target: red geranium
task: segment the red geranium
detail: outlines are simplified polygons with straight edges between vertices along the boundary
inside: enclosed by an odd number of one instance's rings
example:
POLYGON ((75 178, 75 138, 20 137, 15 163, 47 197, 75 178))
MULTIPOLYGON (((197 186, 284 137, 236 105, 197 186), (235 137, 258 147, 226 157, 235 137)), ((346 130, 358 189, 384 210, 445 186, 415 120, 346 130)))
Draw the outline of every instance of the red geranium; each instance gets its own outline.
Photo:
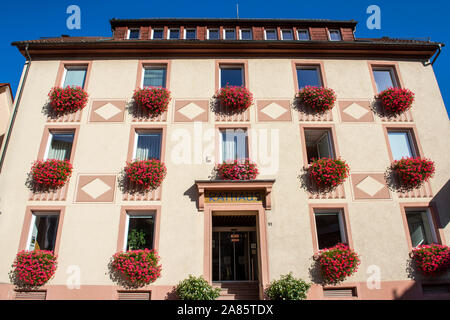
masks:
POLYGON ((49 160, 39 160, 33 163, 31 170, 32 181, 35 187, 47 189, 55 189, 63 186, 67 181, 71 175, 73 167, 71 163, 67 160, 47 159, 49 160))
POLYGON ((137 89, 134 91, 133 98, 134 102, 140 107, 148 111, 150 115, 154 116, 159 115, 166 111, 167 111, 169 103, 171 99, 169 90, 165 88, 159 87, 146 87, 142 89, 137 89))
POLYGON ((243 159, 245 160, 241 160, 227 161, 222 163, 217 166, 217 170, 222 178, 222 179, 227 180, 254 180, 259 173, 257 165, 248 159, 243 159))
POLYGON ((380 93, 379 93, 378 97, 381 101, 382 106, 390 113, 395 114, 399 114, 404 112, 411 108, 411 106, 414 100, 414 93, 407 89, 397 88, 390 87, 380 93))
POLYGON ((55 272, 57 264, 57 258, 51 251, 41 250, 29 251, 23 250, 17 254, 13 266, 13 275, 17 285, 25 287, 36 287, 44 285, 49 280, 52 278, 55 272))
POLYGON ((421 272, 425 274, 433 274, 441 271, 445 271, 449 269, 450 265, 450 248, 447 246, 436 244, 429 245, 420 245, 412 250, 413 258, 421 272))
POLYGON ((130 162, 127 162, 127 166, 125 167, 125 171, 127 176, 130 181, 137 184, 145 189, 155 189, 161 184, 165 177, 166 173, 166 168, 164 163, 159 160, 155 159, 151 159, 149 160, 138 160, 130 162))
POLYGON ((82 88, 78 86, 69 86, 64 88, 60 87, 53 87, 48 95, 50 99, 50 104, 52 108, 55 112, 59 114, 70 113, 76 112, 78 110, 82 109, 86 106, 88 99, 88 95, 86 91, 82 88))
POLYGON ((400 182, 402 185, 408 188, 417 188, 424 182, 431 178, 434 174, 435 170, 435 166, 433 161, 426 159, 418 157, 414 158, 410 157, 405 157, 400 160, 397 160, 392 163, 392 169, 398 174, 400 182))
POLYGON ((358 255, 356 252, 349 248, 347 244, 338 243, 336 246, 319 251, 319 256, 318 260, 321 271, 325 282, 328 283, 335 284, 340 282, 357 271, 360 260, 358 255))
POLYGON ((151 283, 160 277, 162 268, 158 263, 160 258, 155 250, 144 249, 142 250, 132 250, 124 252, 119 252, 113 255, 111 267, 117 272, 127 281, 128 285, 135 287, 141 287, 151 283))
POLYGON ((348 176, 349 170, 349 165, 343 160, 339 159, 323 158, 313 160, 310 166, 309 173, 311 178, 319 189, 326 189, 333 188, 343 183, 348 176))
POLYGON ((219 99, 222 106, 230 110, 237 112, 242 112, 246 110, 251 105, 253 100, 253 96, 251 92, 246 88, 242 86, 230 86, 226 85, 228 86, 222 88, 216 92, 216 97, 219 99))
POLYGON ((336 95, 333 89, 322 87, 306 86, 300 90, 297 94, 297 96, 299 103, 309 107, 314 111, 321 113, 326 111, 332 109, 336 100, 336 95))

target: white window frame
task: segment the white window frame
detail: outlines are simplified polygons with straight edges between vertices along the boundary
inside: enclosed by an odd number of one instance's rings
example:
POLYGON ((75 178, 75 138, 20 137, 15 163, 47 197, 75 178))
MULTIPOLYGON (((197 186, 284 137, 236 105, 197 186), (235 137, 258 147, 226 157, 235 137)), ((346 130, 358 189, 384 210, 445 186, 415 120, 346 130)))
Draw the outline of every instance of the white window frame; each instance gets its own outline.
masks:
MULTIPOLYGON (((133 31, 137 30, 139 33, 139 37, 137 39, 140 39, 141 35, 140 33, 140 29, 138 28, 129 28, 127 31, 127 39, 130 39, 130 35, 132 30, 135 30, 133 31)), ((131 39, 131 40, 135 40, 136 39, 131 39)))
POLYGON ((239 40, 243 40, 242 37, 242 30, 249 31, 250 31, 251 37, 250 41, 251 40, 253 40, 253 38, 252 29, 250 28, 242 28, 244 29, 239 29, 239 40))
POLYGON ((241 73, 242 81, 244 87, 246 86, 245 79, 245 67, 242 65, 237 64, 235 65, 231 64, 227 64, 225 65, 219 65, 219 85, 221 88, 221 73, 222 69, 230 69, 239 68, 241 69, 241 73))
POLYGON ((167 65, 163 64, 153 64, 155 65, 150 65, 142 66, 142 75, 141 77, 140 88, 144 88, 144 83, 143 85, 145 74, 145 70, 148 69, 157 69, 164 68, 166 71, 166 75, 165 84, 167 87, 167 65))
POLYGON ((302 29, 297 29, 297 39, 300 41, 307 41, 311 40, 309 30, 305 28, 300 28, 302 29), (300 36, 299 35, 301 31, 306 31, 308 39, 300 39, 300 36))
POLYGON ((219 131, 220 135, 219 140, 219 155, 220 163, 222 163, 224 162, 223 155, 223 144, 224 142, 223 137, 223 133, 227 131, 228 130, 233 130, 234 132, 237 130, 241 130, 245 132, 246 134, 246 154, 249 154, 249 146, 248 135, 249 134, 248 129, 248 128, 235 127, 237 128, 220 128, 219 131))
POLYGON ((236 28, 223 28, 223 40, 235 40, 237 39, 236 28), (234 39, 226 39, 226 31, 228 30, 233 30, 235 35, 234 39))
MULTIPOLYGON (((160 134, 161 138, 161 149, 162 147, 162 130, 154 129, 137 129, 139 130, 135 130, 135 134, 133 146, 132 160, 135 160, 136 158, 137 147, 139 134, 153 133, 157 133, 160 134)), ((160 151, 160 156, 161 158, 162 149, 160 151)))
MULTIPOLYGON (((306 132, 309 131, 325 131, 325 135, 327 136, 328 148, 329 153, 332 159, 336 159, 336 155, 334 149, 335 149, 334 142, 332 138, 332 133, 331 129, 326 128, 320 129, 310 128, 306 127, 308 128, 304 128, 305 146, 307 158, 308 158, 307 141, 306 132)), ((322 139, 323 135, 318 139, 318 141, 322 139)))
POLYGON ((346 227, 343 208, 338 208, 336 209, 314 209, 314 221, 316 230, 316 242, 318 249, 319 247, 319 242, 318 235, 319 237, 316 220, 316 215, 319 215, 324 214, 322 215, 331 214, 336 214, 337 212, 338 217, 341 240, 341 243, 347 243, 348 245, 348 241, 346 231, 346 227))
POLYGON ((290 32, 292 36, 292 40, 288 40, 288 41, 292 41, 295 40, 294 34, 292 29, 281 29, 281 40, 285 40, 283 36, 283 31, 290 31, 290 32))
POLYGON ((197 29, 195 28, 184 28, 183 33, 183 39, 188 40, 193 40, 197 39, 197 29), (186 39, 187 30, 193 31, 192 30, 195 32, 195 38, 193 39, 186 39))
MULTIPOLYGON (((36 216, 49 216, 53 215, 58 216, 57 227, 56 235, 58 236, 59 228, 60 216, 60 212, 56 212, 49 211, 51 212, 42 211, 39 211, 35 212, 31 212, 31 219, 26 245, 26 250, 30 251, 32 233, 36 220, 36 216)), ((55 248, 56 246, 56 237, 55 239, 55 248)))
POLYGON ((73 134, 73 139, 72 143, 71 152, 72 153, 74 138, 75 140, 75 132, 73 131, 49 131, 49 133, 45 151, 43 160, 47 160, 48 159, 48 155, 53 137, 54 134, 73 134))
POLYGON ((211 39, 212 40, 220 40, 220 29, 218 28, 208 28, 207 31, 207 39, 210 40, 210 38, 209 36, 210 30, 214 30, 217 31, 218 35, 219 35, 219 39, 211 39))
POLYGON ((167 39, 170 40, 177 40, 181 39, 181 35, 180 28, 169 28, 168 31, 167 39), (173 30, 178 30, 179 36, 177 39, 171 39, 170 34, 171 36, 171 31, 173 30))
MULTIPOLYGON (((271 28, 267 29, 264 29, 264 39, 267 40, 268 40, 267 37, 267 31, 275 31, 276 37, 275 41, 276 40, 278 40, 278 33, 276 28, 271 28)), ((270 40, 270 41, 274 41, 275 40, 270 40)))
POLYGON ((86 81, 88 66, 80 65, 81 66, 73 65, 65 65, 64 68, 63 74, 60 85, 62 88, 64 85, 64 83, 66 79, 68 69, 69 70, 84 70, 85 72, 85 80, 84 78, 83 88, 84 88, 86 81))
POLYGON ((333 29, 328 29, 328 33, 329 41, 342 41, 342 35, 340 29, 332 28, 333 29), (335 40, 331 39, 331 31, 337 31, 339 34, 340 39, 339 40, 335 40))
POLYGON ((430 230, 432 238, 433 239, 431 239, 433 243, 438 243, 438 239, 436 231, 433 217, 431 213, 430 208, 416 207, 418 208, 411 207, 407 207, 409 208, 405 208, 405 212, 404 212, 406 220, 406 222, 408 230, 408 235, 412 246, 411 231, 410 229, 409 231, 409 226, 407 218, 408 211, 424 211, 426 212, 427 220, 430 230))
POLYGON ((134 218, 146 218, 153 217, 154 224, 153 227, 154 227, 153 234, 153 247, 155 243, 156 223, 156 212, 154 211, 148 210, 150 211, 127 211, 126 214, 125 228, 124 232, 123 251, 126 252, 128 243, 129 225, 130 215, 134 218), (145 214, 145 213, 149 213, 150 214, 145 214))
POLYGON ((164 38, 164 29, 162 28, 154 28, 156 29, 152 29, 151 32, 151 39, 154 40, 163 40, 164 38), (154 39, 154 32, 155 30, 162 31, 162 38, 154 39))

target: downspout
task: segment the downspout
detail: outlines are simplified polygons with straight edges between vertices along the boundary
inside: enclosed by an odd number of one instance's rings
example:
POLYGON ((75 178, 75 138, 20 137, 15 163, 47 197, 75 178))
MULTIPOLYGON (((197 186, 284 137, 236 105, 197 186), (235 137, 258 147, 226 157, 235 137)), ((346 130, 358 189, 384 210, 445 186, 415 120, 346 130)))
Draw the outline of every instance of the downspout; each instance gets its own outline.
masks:
POLYGON ((438 52, 433 59, 431 63, 429 61, 423 64, 426 66, 430 65, 433 66, 433 65, 437 59, 441 52, 442 44, 440 43, 438 43, 438 52))
POLYGON ((3 163, 5 158, 6 152, 11 135, 18 109, 21 99, 23 91, 31 63, 31 58, 29 54, 28 49, 29 44, 26 44, 25 50, 26 56, 26 67, 24 75, 22 81, 20 85, 19 94, 17 95, 15 105, 8 129, 6 137, 4 141, 2 151, 1 149, 0 168, 0 172, 1 174, 3 163))

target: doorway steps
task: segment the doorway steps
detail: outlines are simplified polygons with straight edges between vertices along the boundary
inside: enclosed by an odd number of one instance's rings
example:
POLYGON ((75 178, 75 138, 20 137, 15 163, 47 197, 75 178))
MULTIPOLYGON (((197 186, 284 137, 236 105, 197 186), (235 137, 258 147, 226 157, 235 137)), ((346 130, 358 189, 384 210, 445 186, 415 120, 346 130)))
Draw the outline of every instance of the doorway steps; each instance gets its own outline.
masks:
POLYGON ((258 282, 214 282, 213 286, 221 289, 220 295, 216 300, 259 300, 259 286, 258 282))

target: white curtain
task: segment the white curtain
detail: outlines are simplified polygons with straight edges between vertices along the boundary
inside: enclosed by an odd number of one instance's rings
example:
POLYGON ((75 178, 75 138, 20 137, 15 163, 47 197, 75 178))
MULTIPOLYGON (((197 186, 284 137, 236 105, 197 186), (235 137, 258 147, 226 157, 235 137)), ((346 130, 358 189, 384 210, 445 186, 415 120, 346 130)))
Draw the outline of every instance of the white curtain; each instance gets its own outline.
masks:
POLYGON ((144 71, 144 77, 143 86, 146 87, 150 86, 153 87, 165 87, 166 72, 166 68, 145 68, 144 71))
POLYGON ((240 160, 248 158, 247 141, 247 134, 245 130, 239 129, 228 129, 222 132, 222 155, 223 161, 240 160))
POLYGON ((53 134, 51 144, 49 149, 47 159, 70 160, 70 156, 73 142, 73 134, 53 134))
POLYGON ((138 134, 137 142, 136 157, 137 160, 160 159, 161 145, 161 133, 146 133, 144 134, 138 134))

